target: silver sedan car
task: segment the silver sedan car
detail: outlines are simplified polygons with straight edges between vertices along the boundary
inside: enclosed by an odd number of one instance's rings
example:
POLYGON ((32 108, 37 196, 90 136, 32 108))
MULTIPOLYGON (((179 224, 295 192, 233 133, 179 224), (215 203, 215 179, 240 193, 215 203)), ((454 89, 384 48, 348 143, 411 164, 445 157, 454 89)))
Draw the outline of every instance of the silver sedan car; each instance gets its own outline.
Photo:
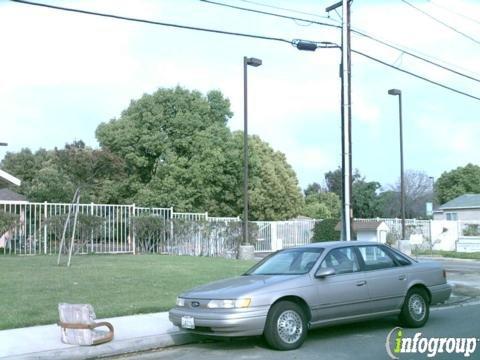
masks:
POLYGON ((286 350, 298 348, 305 340, 308 329, 324 326, 394 315, 398 315, 405 327, 421 327, 428 321, 430 305, 446 301, 451 293, 451 287, 447 284, 445 271, 439 264, 432 262, 419 262, 388 246, 369 242, 337 242, 318 243, 279 251, 265 258, 241 276, 204 285, 185 292, 177 298, 176 306, 169 312, 170 321, 175 325, 193 332, 217 336, 237 336, 264 335, 269 345, 275 349, 286 350))

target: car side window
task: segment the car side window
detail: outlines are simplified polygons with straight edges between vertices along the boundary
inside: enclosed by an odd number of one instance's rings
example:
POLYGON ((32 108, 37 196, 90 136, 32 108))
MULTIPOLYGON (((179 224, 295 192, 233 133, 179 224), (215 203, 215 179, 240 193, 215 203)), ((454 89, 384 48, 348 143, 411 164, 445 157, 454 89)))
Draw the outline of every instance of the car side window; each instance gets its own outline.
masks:
POLYGON ((347 247, 335 249, 330 251, 322 262, 319 268, 325 268, 330 267, 335 269, 336 274, 350 273, 359 271, 360 268, 357 256, 353 248, 351 247, 347 247))
POLYGON ((300 268, 302 272, 309 271, 315 264, 319 256, 319 253, 306 252, 302 254, 302 258, 300 264, 300 268))
POLYGON ((359 246, 358 249, 364 262, 366 271, 382 269, 395 267, 395 262, 382 248, 378 246, 373 245, 371 246, 359 246))
POLYGON ((404 266, 411 265, 411 261, 407 258, 404 256, 393 250, 390 250, 389 252, 395 259, 400 266, 404 266))

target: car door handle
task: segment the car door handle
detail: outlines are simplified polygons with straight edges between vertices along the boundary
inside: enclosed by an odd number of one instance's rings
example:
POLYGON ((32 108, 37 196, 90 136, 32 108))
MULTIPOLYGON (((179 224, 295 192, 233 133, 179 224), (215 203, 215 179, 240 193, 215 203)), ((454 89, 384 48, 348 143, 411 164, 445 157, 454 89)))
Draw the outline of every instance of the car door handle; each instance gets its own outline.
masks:
POLYGON ((366 285, 367 281, 363 280, 364 281, 360 281, 356 283, 356 286, 362 286, 366 285))
POLYGON ((398 279, 401 280, 405 280, 406 279, 406 275, 403 274, 399 276, 398 279))

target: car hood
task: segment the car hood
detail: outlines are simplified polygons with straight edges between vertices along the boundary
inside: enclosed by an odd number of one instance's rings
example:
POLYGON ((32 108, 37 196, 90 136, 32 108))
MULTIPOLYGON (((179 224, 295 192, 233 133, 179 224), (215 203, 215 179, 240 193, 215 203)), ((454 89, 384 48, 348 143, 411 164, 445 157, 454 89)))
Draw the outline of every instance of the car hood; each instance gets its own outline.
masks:
POLYGON ((248 295, 252 295, 255 293, 262 293, 273 288, 278 284, 282 284, 281 287, 283 288, 286 282, 294 282, 297 286, 303 282, 298 280, 305 278, 305 275, 250 275, 246 276, 242 276, 221 280, 197 287, 181 294, 180 297, 195 299, 234 299, 248 295))

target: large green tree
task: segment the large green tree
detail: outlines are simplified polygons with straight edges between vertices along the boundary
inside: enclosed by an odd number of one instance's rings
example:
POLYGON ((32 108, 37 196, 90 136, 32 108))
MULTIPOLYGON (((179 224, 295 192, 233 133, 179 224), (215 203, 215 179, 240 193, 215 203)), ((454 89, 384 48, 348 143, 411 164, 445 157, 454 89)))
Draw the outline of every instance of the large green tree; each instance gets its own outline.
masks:
POLYGON ((103 203, 117 203, 128 194, 125 183, 125 165, 122 159, 106 150, 89 148, 81 141, 76 141, 60 149, 48 150, 40 149, 34 153, 29 149, 23 149, 17 153, 7 153, 1 164, 2 168, 16 176, 22 180, 22 185, 18 191, 25 195, 30 201, 70 202, 76 187, 82 187, 81 198, 83 202, 93 201, 103 203))
MULTIPOLYGON (((179 211, 209 211, 211 215, 234 216, 242 213, 243 136, 241 132, 231 133, 226 124, 232 115, 229 102, 219 91, 212 91, 205 95, 178 87, 174 89, 160 89, 153 94, 148 94, 131 103, 118 119, 102 124, 97 128, 96 135, 102 147, 124 159, 129 179, 130 200, 142 205, 173 207, 179 211)), ((296 176, 283 154, 277 152, 257 137, 249 137, 250 149, 250 219, 275 219, 292 217, 299 213, 302 200, 296 176)))
POLYGON ((461 195, 468 193, 473 193, 480 194, 480 166, 469 163, 466 166, 457 168, 448 172, 444 172, 437 180, 435 186, 435 190, 439 203, 442 204, 447 202, 461 195))
POLYGON ((304 200, 305 204, 301 214, 316 219, 324 219, 339 218, 341 205, 340 198, 336 193, 327 191, 318 183, 315 182, 308 185, 304 192, 305 196, 304 200))
MULTIPOLYGON (((370 218, 379 216, 379 205, 377 192, 380 187, 380 183, 373 181, 369 182, 362 176, 358 170, 355 170, 352 176, 352 208, 354 217, 361 218, 370 218)), ((327 190, 336 194, 342 199, 342 173, 341 168, 337 168, 336 170, 330 171, 325 174, 325 181, 327 186, 327 190)))

